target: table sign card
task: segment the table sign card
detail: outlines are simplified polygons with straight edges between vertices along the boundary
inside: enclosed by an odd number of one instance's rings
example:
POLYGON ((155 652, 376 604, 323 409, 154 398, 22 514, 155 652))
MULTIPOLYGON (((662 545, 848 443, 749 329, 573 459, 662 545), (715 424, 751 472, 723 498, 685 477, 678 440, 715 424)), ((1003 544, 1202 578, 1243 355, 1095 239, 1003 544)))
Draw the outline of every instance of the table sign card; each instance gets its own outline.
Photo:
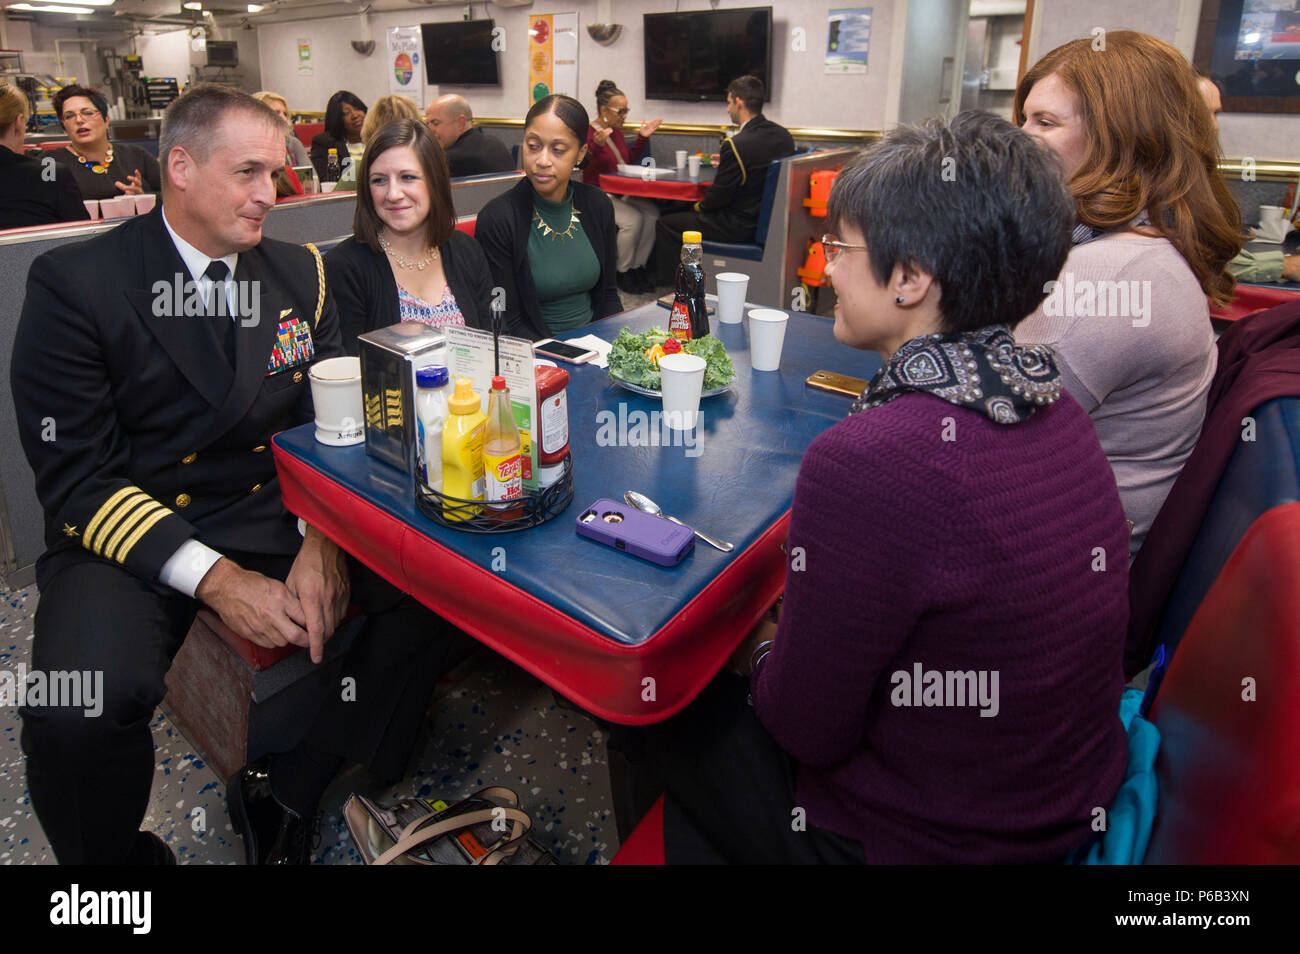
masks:
MULTIPOLYGON (((500 349, 500 370, 510 392, 512 408, 520 435, 524 489, 530 491, 538 489, 536 381, 532 343, 526 340, 502 335, 499 339, 500 349)), ((482 411, 487 414, 491 384, 495 365, 492 333, 466 327, 448 327, 443 330, 447 340, 447 365, 452 381, 459 377, 472 379, 474 390, 480 395, 482 411)))

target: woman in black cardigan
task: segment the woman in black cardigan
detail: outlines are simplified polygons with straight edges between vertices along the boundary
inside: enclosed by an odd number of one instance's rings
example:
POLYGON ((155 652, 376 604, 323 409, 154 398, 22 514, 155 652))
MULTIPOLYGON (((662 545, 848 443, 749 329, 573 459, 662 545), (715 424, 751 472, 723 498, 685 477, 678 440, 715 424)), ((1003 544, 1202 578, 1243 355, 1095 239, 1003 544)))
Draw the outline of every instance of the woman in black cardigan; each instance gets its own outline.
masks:
POLYGON ((461 324, 490 331, 491 279, 486 260, 474 240, 456 230, 447 163, 438 141, 422 122, 399 119, 381 128, 369 144, 361 162, 353 234, 324 257, 329 287, 338 309, 345 350, 352 355, 358 354, 357 335, 402 321, 419 321, 436 327, 461 324))
POLYGON ((612 205, 605 192, 570 178, 586 162, 588 117, 585 108, 574 98, 556 94, 538 101, 527 114, 520 158, 526 177, 511 190, 488 203, 479 214, 474 235, 486 254, 494 284, 504 290, 507 333, 537 341, 622 311, 617 289, 616 230, 612 205))

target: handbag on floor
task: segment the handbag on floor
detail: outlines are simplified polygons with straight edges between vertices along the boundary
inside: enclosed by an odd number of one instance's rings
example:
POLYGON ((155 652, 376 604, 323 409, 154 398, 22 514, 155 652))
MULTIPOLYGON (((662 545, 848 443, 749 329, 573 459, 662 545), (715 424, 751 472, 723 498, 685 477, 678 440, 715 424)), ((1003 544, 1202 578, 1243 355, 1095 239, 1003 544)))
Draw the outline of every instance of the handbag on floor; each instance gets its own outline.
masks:
POLYGON ((557 859, 528 836, 532 819, 519 806, 517 794, 509 788, 492 785, 449 807, 437 799, 410 798, 386 806, 354 793, 344 805, 344 820, 364 862, 369 865, 407 864, 436 865, 557 864, 557 859))

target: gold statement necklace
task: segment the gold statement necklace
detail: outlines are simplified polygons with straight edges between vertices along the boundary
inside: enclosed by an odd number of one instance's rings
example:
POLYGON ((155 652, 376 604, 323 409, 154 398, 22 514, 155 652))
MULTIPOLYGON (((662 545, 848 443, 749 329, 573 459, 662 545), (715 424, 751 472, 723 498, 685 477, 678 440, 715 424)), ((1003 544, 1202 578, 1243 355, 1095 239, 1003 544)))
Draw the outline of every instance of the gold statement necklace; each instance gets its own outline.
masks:
POLYGON ((420 261, 408 261, 396 252, 382 235, 378 239, 381 247, 384 251, 401 269, 415 269, 421 271, 437 260, 439 255, 437 249, 432 248, 428 249, 429 257, 420 261))
POLYGON ((112 163, 114 154, 113 146, 110 142, 105 160, 101 163, 93 161, 80 154, 69 144, 68 150, 84 167, 97 174, 107 174, 112 163))
POLYGON ((553 228, 545 222, 539 209, 535 208, 533 220, 538 230, 542 232, 543 236, 549 238, 553 241, 564 241, 573 237, 580 225, 580 217, 577 209, 571 209, 570 220, 567 228, 562 231, 553 228))

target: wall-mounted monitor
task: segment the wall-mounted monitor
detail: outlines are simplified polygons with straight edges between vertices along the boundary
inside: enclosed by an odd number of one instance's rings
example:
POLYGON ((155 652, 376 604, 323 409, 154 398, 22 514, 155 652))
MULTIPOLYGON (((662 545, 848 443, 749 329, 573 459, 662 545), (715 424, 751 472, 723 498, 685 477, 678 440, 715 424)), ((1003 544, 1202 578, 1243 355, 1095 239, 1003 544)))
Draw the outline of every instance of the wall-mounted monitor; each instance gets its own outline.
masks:
POLYGON ((500 85, 497 52, 492 48, 494 19, 426 23, 421 25, 425 68, 427 82, 432 85, 500 85))
POLYGON ((207 66, 212 67, 238 67, 238 43, 233 41, 218 41, 208 40, 206 44, 207 66))
POLYGON ((770 100, 772 6, 692 12, 644 14, 645 94, 647 98, 689 101, 725 100, 726 86, 734 79, 747 74, 755 76, 764 82, 766 98, 770 100))

